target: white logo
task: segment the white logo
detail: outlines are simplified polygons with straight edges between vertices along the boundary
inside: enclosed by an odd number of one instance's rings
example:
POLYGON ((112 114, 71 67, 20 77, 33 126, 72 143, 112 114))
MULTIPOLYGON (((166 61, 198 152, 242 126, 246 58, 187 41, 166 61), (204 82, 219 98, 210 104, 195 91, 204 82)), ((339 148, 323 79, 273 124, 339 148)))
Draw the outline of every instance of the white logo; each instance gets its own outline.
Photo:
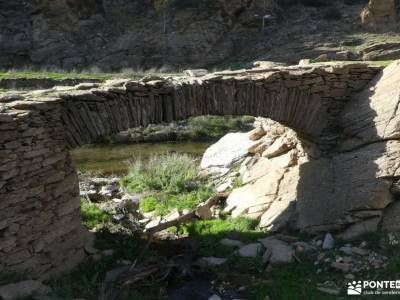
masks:
POLYGON ((363 282, 359 281, 348 282, 347 294, 350 295, 361 295, 362 293, 362 283, 363 282))

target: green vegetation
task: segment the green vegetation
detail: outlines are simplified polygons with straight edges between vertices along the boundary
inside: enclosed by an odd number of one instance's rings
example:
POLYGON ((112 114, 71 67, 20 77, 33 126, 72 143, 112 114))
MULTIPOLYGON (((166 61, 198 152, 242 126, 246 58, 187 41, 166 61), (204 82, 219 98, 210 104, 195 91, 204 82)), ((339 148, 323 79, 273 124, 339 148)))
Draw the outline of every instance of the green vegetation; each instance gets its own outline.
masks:
POLYGON ((256 221, 243 217, 233 219, 229 218, 225 219, 218 219, 198 221, 185 225, 183 230, 188 233, 190 237, 194 239, 197 245, 196 246, 197 254, 201 256, 215 256, 223 257, 232 254, 232 248, 221 245, 219 241, 224 238, 229 238, 243 241, 245 243, 253 242, 258 238, 265 237, 267 233, 256 230, 256 221))
MULTIPOLYGON (((161 299, 165 292, 166 283, 163 282, 152 285, 152 282, 148 282, 146 289, 130 289, 126 287, 122 290, 116 290, 104 285, 104 280, 107 272, 125 265, 121 262, 132 262, 141 254, 144 244, 139 238, 129 235, 119 235, 111 234, 107 231, 97 232, 96 246, 95 247, 100 250, 113 249, 115 253, 111 256, 105 256, 99 261, 88 260, 71 273, 49 283, 55 295, 68 299, 77 298, 84 298, 90 300, 107 299, 109 298, 101 298, 107 294, 112 292, 114 296, 117 294, 117 299, 125 300, 140 299, 146 300, 149 299, 161 299)), ((146 251, 145 255, 141 259, 140 264, 149 264, 158 259, 157 255, 151 251, 146 251)))
MULTIPOLYGON (((51 299, 60 297, 63 299, 85 299, 89 300, 108 299, 107 297, 101 298, 111 292, 116 298, 114 299, 127 300, 144 299, 142 300, 165 299, 167 282, 152 281, 151 277, 146 283, 146 288, 141 289, 125 287, 121 289, 111 285, 106 286, 104 282, 107 272, 132 263, 140 256, 139 266, 145 265, 154 264, 161 258, 153 251, 149 250, 143 253, 145 242, 138 237, 125 233, 111 233, 106 229, 96 232, 96 241, 95 248, 101 251, 111 249, 115 250, 112 256, 104 256, 99 260, 88 259, 78 267, 70 273, 46 283, 52 288, 51 299)), ((4 273, 0 272, 0 286, 7 284, 29 279, 25 274, 10 273, 4 273)), ((33 300, 33 298, 24 298, 23 300, 33 300)))
POLYGON ((94 229, 99 226, 101 226, 110 221, 110 216, 107 212, 102 210, 97 206, 94 204, 89 203, 85 200, 81 200, 81 212, 83 220, 84 225, 89 229, 94 229))
POLYGON ((161 191, 173 193, 178 193, 186 191, 189 189, 189 184, 197 181, 197 163, 193 158, 185 154, 163 154, 165 155, 153 156, 145 166, 142 161, 138 160, 133 163, 127 176, 122 180, 122 184, 125 189, 132 192, 157 191, 161 191))
POLYGON ((0 79, 16 79, 20 78, 37 79, 52 79, 56 80, 67 79, 96 79, 104 81, 104 80, 121 78, 140 79, 147 75, 164 76, 179 75, 174 73, 164 73, 156 71, 146 71, 122 70, 121 72, 113 73, 107 73, 97 70, 90 71, 90 70, 81 72, 75 71, 47 71, 25 70, 9 70, 7 71, 0 71, 0 79))
POLYGON ((181 212, 186 209, 192 209, 202 202, 204 202, 212 193, 211 187, 207 186, 201 186, 194 191, 188 192, 184 192, 179 194, 163 193, 153 194, 149 196, 143 198, 140 203, 140 210, 144 212, 149 212, 154 211, 157 215, 162 216, 168 214, 172 209, 177 208, 181 212))
POLYGON ((145 165, 153 155, 161 155, 169 152, 186 153, 198 159, 210 145, 209 141, 200 143, 196 142, 183 142, 181 143, 156 143, 134 144, 103 144, 87 145, 71 151, 72 158, 78 170, 86 173, 95 171, 101 174, 127 174, 133 158, 140 158, 145 165))
POLYGON ((0 79, 8 79, 13 78, 20 79, 18 78, 52 79, 97 79, 104 80, 112 78, 111 74, 101 73, 89 73, 67 72, 58 72, 36 71, 4 71, 0 73, 0 79))
POLYGON ((323 300, 337 299, 337 296, 332 296, 322 293, 317 290, 317 283, 322 282, 321 276, 316 274, 316 269, 311 261, 305 261, 301 263, 295 263, 283 268, 278 268, 269 273, 268 274, 268 278, 260 278, 250 285, 250 289, 251 299, 258 300, 264 300, 266 295, 270 296, 273 299, 280 299, 284 300, 299 299, 316 300, 325 299, 323 300))
POLYGON ((191 118, 187 121, 188 125, 192 128, 191 139, 195 139, 197 140, 202 138, 211 139, 219 138, 223 136, 229 132, 238 131, 249 131, 251 126, 254 120, 254 117, 247 116, 243 116, 237 117, 233 116, 229 117, 225 116, 200 116, 191 118))
MULTIPOLYGON (((338 297, 322 293, 316 289, 318 284, 328 281, 343 282, 343 274, 337 271, 331 272, 322 272, 317 275, 317 269, 321 267, 313 265, 313 257, 301 256, 297 262, 281 268, 274 269, 270 272, 259 275, 252 283, 249 288, 251 299, 263 300, 267 294, 272 299, 313 299, 317 300, 322 299, 338 299, 338 297)), ((386 269, 371 269, 367 272, 360 274, 360 279, 365 280, 396 280, 400 274, 400 255, 399 257, 400 244, 391 242, 387 239, 382 239, 382 235, 376 234, 368 234, 357 239, 352 242, 355 246, 362 241, 367 241, 368 249, 389 257, 389 263, 386 269)), ((378 299, 393 299, 393 296, 380 295, 378 299)), ((360 296, 359 299, 374 299, 377 297, 376 296, 360 296)), ((343 245, 347 242, 337 240, 337 248, 343 245)), ((337 256, 333 253, 328 253, 328 257, 333 259, 337 256)), ((353 299, 349 296, 341 296, 340 299, 353 299)), ((342 295, 345 295, 344 284, 343 286, 342 295)))
MULTIPOLYGON (((386 67, 387 66, 393 62, 393 60, 389 60, 385 61, 332 61, 324 63, 324 64, 328 64, 333 62, 342 63, 364 63, 378 66, 382 67, 386 67)), ((312 63, 314 63, 313 60, 312 63)))
POLYGON ((392 63, 394 61, 392 60, 389 60, 385 61, 368 61, 368 63, 375 65, 382 66, 380 67, 385 67, 392 63))
POLYGON ((140 211, 146 213, 156 210, 157 206, 159 203, 159 202, 155 196, 148 196, 141 199, 140 204, 140 211))
POLYGON ((206 200, 212 193, 212 187, 204 180, 199 178, 197 174, 197 163, 195 159, 189 155, 173 153, 154 156, 145 164, 139 160, 135 161, 132 165, 129 174, 122 179, 122 185, 125 190, 129 192, 146 192, 148 195, 141 200, 140 207, 143 212, 149 212, 154 211, 158 215, 165 215, 174 208, 178 208, 180 211, 193 208, 198 204, 206 200))

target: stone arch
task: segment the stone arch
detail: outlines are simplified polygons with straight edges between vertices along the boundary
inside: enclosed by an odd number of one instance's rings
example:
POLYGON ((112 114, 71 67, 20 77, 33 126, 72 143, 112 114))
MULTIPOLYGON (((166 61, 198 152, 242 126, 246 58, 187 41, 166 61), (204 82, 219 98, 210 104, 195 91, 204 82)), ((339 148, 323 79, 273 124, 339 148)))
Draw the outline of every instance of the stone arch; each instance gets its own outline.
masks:
MULTIPOLYGON (((62 120, 65 126, 66 140, 70 148, 96 141, 100 137, 117 133, 132 127, 145 126, 151 123, 169 122, 173 120, 185 119, 191 116, 208 115, 245 115, 264 116, 289 126, 315 142, 322 144, 327 144, 327 135, 334 134, 338 114, 349 98, 367 84, 372 77, 378 72, 378 68, 361 64, 348 64, 339 66, 272 69, 243 72, 231 72, 217 73, 199 78, 183 78, 171 80, 131 81, 115 81, 100 89, 75 91, 62 94, 62 120)), ((80 88, 90 88, 84 85, 80 88)))
MULTIPOLYGON (((187 118, 191 116, 210 114, 219 115, 261 115, 287 125, 318 145, 329 156, 335 150, 342 135, 341 113, 346 110, 353 95, 362 90, 381 69, 363 64, 343 64, 331 66, 292 67, 279 69, 259 69, 243 72, 221 72, 198 78, 159 79, 136 81, 113 81, 103 85, 82 84, 72 88, 63 88, 2 97, 3 108, 0 114, 0 270, 30 271, 36 276, 49 277, 59 274, 77 265, 84 257, 83 247, 89 238, 80 221, 78 181, 68 153, 69 149, 95 141, 100 137, 116 133, 135 126, 187 118)), ((305 184, 306 191, 319 168, 314 166, 309 170, 311 182, 305 184)), ((330 165, 330 160, 323 162, 324 168, 330 165)), ((309 226, 323 225, 314 223, 309 226)), ((321 209, 317 204, 314 209, 321 209)))

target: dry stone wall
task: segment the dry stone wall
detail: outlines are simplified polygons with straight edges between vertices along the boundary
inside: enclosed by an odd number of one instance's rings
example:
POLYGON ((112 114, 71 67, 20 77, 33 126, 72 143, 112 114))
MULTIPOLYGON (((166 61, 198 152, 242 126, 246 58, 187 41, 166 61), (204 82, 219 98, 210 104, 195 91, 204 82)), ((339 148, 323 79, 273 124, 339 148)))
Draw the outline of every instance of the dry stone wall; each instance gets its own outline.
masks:
POLYGON ((77 177, 67 150, 94 141, 100 137, 117 133, 132 127, 186 118, 190 116, 209 114, 228 115, 261 115, 283 123, 297 131, 301 136, 315 143, 327 155, 335 149, 342 132, 339 122, 340 113, 354 94, 358 92, 379 72, 379 68, 362 64, 346 64, 348 65, 297 67, 277 69, 256 69, 244 72, 221 72, 197 78, 178 78, 172 79, 150 78, 140 81, 121 80, 109 82, 103 85, 95 84, 81 84, 75 87, 66 87, 26 93, 4 93, 0 98, 0 271, 30 271, 34 276, 51 277, 73 267, 84 258, 83 246, 89 239, 81 223, 77 177))
POLYGON ((71 164, 64 138, 64 128, 60 120, 61 106, 56 102, 47 103, 21 102, 4 112, 0 113, 0 271, 14 271, 23 272, 27 271, 34 276, 41 276, 48 277, 70 269, 78 264, 84 256, 83 249, 86 233, 81 223, 78 181, 76 173, 71 164))
POLYGON ((379 68, 362 64, 347 64, 347 65, 287 68, 277 69, 256 69, 246 72, 221 72, 198 78, 185 78, 170 80, 156 79, 138 82, 128 81, 110 81, 104 88, 69 92, 59 95, 63 100, 63 121, 66 126, 67 141, 71 148, 94 141, 99 137, 117 133, 127 128, 153 123, 166 122, 204 114, 225 115, 246 115, 265 116, 291 127, 322 145, 335 145, 338 137, 337 116, 351 95, 361 90, 378 72, 379 68))

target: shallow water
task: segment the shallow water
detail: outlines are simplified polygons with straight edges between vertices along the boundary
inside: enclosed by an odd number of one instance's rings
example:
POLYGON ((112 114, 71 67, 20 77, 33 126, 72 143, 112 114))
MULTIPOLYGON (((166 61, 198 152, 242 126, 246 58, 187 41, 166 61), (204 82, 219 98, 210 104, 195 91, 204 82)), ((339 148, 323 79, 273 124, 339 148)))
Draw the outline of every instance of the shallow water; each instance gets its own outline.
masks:
POLYGON ((172 143, 155 143, 133 144, 117 144, 113 145, 107 144, 101 144, 87 145, 72 151, 71 154, 73 161, 78 171, 87 172, 99 172, 106 175, 112 174, 123 175, 127 173, 130 163, 136 160, 140 159, 145 161, 154 155, 163 154, 170 152, 183 153, 199 157, 201 157, 205 151, 213 142, 180 142, 172 143))

